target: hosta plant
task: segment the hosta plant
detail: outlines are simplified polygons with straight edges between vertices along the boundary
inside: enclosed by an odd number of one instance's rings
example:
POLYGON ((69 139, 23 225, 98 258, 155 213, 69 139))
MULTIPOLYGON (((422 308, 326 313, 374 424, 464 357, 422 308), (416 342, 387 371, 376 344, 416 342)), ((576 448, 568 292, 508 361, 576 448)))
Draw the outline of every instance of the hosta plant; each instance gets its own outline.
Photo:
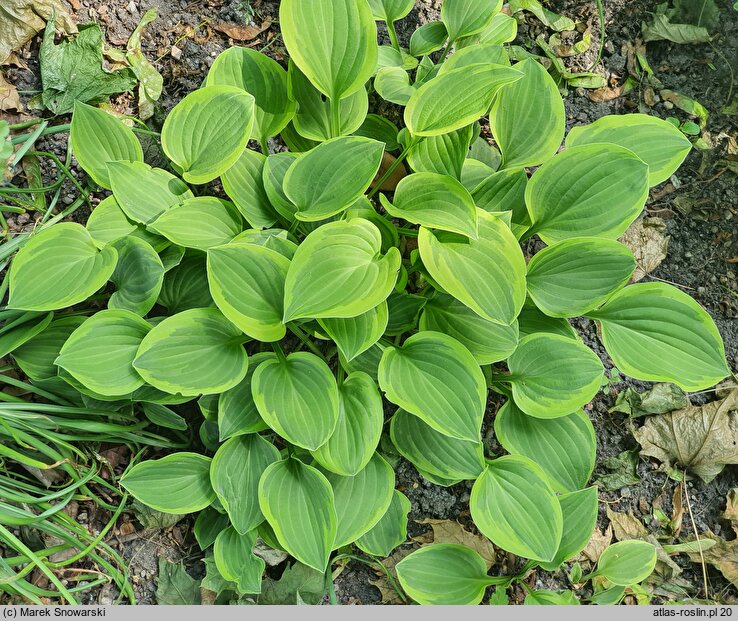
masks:
MULTIPOLYGON (((336 551, 353 544, 366 554, 383 557, 404 541, 410 503, 397 488, 393 465, 398 453, 431 482, 444 487, 471 480, 470 514, 478 530, 500 548, 524 559, 516 576, 490 576, 477 553, 460 545, 434 545, 413 553, 396 567, 400 582, 411 598, 424 603, 477 603, 489 585, 506 586, 535 566, 553 571, 584 549, 597 519, 597 489, 588 485, 595 461, 595 432, 584 408, 605 381, 603 362, 584 342, 568 320, 581 316, 595 320, 604 349, 620 371, 639 380, 672 382, 689 391, 709 388, 728 374, 720 335, 708 314, 686 294, 665 283, 628 284, 636 264, 631 251, 616 240, 642 212, 650 187, 671 177, 691 147, 676 127, 645 115, 609 116, 565 134, 565 110, 553 79, 533 57, 512 64, 502 44, 514 37, 514 21, 489 0, 445 0, 440 21, 416 30, 407 49, 399 47, 392 22, 405 16, 414 3, 389 0, 283 0, 280 23, 290 59, 288 68, 251 49, 234 47, 217 57, 203 85, 174 107, 161 128, 162 158, 147 164, 137 137, 124 123, 100 109, 78 103, 71 124, 71 144, 78 163, 108 195, 83 224, 60 223, 31 236, 11 263, 9 305, 21 318, 9 348, 23 373, 45 390, 110 411, 132 408, 157 428, 200 432, 191 450, 146 460, 144 455, 125 472, 120 485, 141 502, 161 512, 198 513, 194 532, 208 559, 209 583, 221 591, 258 599, 265 563, 253 550, 258 537, 315 571, 326 572, 336 551), (398 107, 402 127, 368 111, 371 90, 398 107), (502 452, 491 454, 482 442, 481 427, 492 425, 502 452), (378 46, 375 19, 386 20, 393 46, 378 46), (492 419, 490 390, 503 405, 492 419), (484 117, 492 134, 479 134, 484 117), (200 412, 181 405, 197 400, 200 412)), ((631 542, 604 554, 592 576, 621 590, 646 578, 656 562, 651 544, 631 542)), ((532 597, 532 604, 557 598, 545 593, 532 597)))

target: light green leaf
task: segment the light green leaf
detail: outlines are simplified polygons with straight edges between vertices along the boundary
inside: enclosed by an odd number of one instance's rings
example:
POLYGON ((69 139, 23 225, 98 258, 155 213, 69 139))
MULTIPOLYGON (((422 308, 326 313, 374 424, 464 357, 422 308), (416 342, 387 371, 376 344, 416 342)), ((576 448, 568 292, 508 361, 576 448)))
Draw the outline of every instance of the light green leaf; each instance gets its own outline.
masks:
POLYGON ((239 533, 234 527, 230 526, 219 533, 215 541, 213 553, 216 566, 219 572, 225 580, 236 582, 238 593, 257 594, 261 593, 261 584, 266 562, 252 552, 256 541, 256 532, 239 533))
POLYGON ((439 21, 433 21, 422 25, 413 32, 410 39, 410 53, 416 57, 424 56, 441 49, 448 38, 448 34, 445 24, 439 21))
POLYGON ((600 323, 602 342, 615 365, 626 375, 646 381, 672 382, 687 391, 706 389, 720 382, 729 372, 725 360, 723 341, 713 320, 701 306, 685 293, 666 283, 641 283, 624 288, 616 294, 601 308, 587 314, 600 323))
POLYGON ((419 327, 421 331, 432 331, 441 332, 455 338, 471 352, 478 364, 485 365, 503 360, 513 353, 518 344, 518 325, 516 321, 509 325, 494 323, 483 318, 452 296, 437 293, 426 302, 420 320, 419 327))
POLYGON ((366 1, 346 0, 312 0, 309 4, 299 0, 283 0, 280 4, 280 28, 290 57, 318 90, 335 102, 362 88, 372 75, 377 62, 377 31, 370 7, 366 1))
POLYGON ((540 165, 555 154, 564 136, 565 126, 565 110, 557 85, 545 69, 535 59, 528 59, 516 64, 513 68, 523 73, 522 79, 508 86, 500 92, 493 105, 489 117, 491 131, 502 153, 502 168, 517 168, 540 165), (536 105, 531 107, 525 103, 536 100, 536 105))
POLYGON ((280 133, 295 114, 295 102, 288 97, 287 75, 284 69, 274 60, 266 55, 250 48, 233 46, 227 49, 216 58, 208 73, 206 86, 225 85, 239 87, 254 97, 255 102, 253 127, 250 136, 261 142, 280 133))
POLYGON ((266 160, 265 156, 252 150, 246 149, 229 169, 221 175, 221 179, 225 192, 252 227, 259 228, 268 228, 276 222, 277 216, 269 201, 263 182, 263 170, 266 160))
POLYGON ((253 373, 263 361, 275 357, 270 351, 252 355, 247 373, 243 380, 238 384, 220 395, 218 401, 218 414, 217 419, 220 441, 226 440, 231 437, 254 433, 268 429, 267 425, 260 416, 252 395, 252 381, 253 373))
POLYGON ((295 352, 284 358, 271 358, 261 363, 254 373, 252 380, 252 394, 260 415, 269 426, 292 444, 314 451, 328 440, 336 427, 339 415, 339 398, 335 379, 328 365, 315 355, 308 352, 295 352))
MULTIPOLYGON (((467 156, 467 160, 470 159, 476 160, 480 163, 484 164, 490 171, 484 178, 492 174, 499 166, 501 160, 501 156, 498 150, 489 143, 487 139, 481 136, 477 136, 471 143, 467 156)), ((474 190, 476 186, 473 186, 470 191, 474 190)))
POLYGON ((572 317, 582 315, 599 306, 616 291, 627 284, 637 264, 630 249, 617 241, 597 238, 575 238, 559 242, 538 252, 528 263, 527 286, 530 297, 543 312, 554 317, 572 317))
POLYGON ((212 247, 228 243, 243 230, 243 222, 239 213, 230 202, 211 196, 199 196, 184 200, 182 204, 166 211, 150 224, 149 228, 157 232, 176 244, 189 248, 200 250, 207 250, 212 247))
POLYGON ((356 544, 362 551, 374 556, 385 557, 389 556, 394 548, 406 541, 407 537, 407 516, 411 509, 410 502, 402 492, 394 490, 391 502, 386 512, 374 526, 357 540, 356 544))
POLYGON ((108 169, 111 185, 116 200, 127 217, 134 221, 145 225, 152 222, 172 207, 193 196, 192 192, 182 180, 166 171, 158 168, 153 168, 141 162, 109 162, 108 169))
POLYGON ((199 511, 210 505, 216 496, 210 484, 209 473, 211 459, 202 455, 186 452, 178 452, 159 459, 150 459, 139 463, 126 471, 120 481, 121 485, 133 496, 142 503, 152 508, 165 513, 185 514, 199 511))
POLYGON ((392 418, 390 432, 392 441, 398 452, 424 473, 428 473, 442 479, 455 480, 475 480, 485 468, 483 446, 479 437, 473 441, 456 439, 440 433, 427 424, 419 417, 399 409, 392 418))
POLYGON ((277 252, 266 247, 253 244, 232 243, 228 245, 214 247, 208 250, 207 268, 210 290, 215 303, 224 315, 246 334, 258 340, 265 342, 277 341, 284 337, 286 329, 282 322, 285 279, 291 262, 277 252))
POLYGON ((158 303, 167 308, 171 314, 194 308, 201 308, 212 306, 213 302, 208 287, 205 257, 200 253, 187 252, 178 266, 168 271, 165 275, 158 303))
POLYGON ((4 357, 41 333, 48 327, 54 316, 54 312, 44 313, 28 312, 26 313, 19 311, 16 318, 6 316, 5 323, 0 331, 0 357, 4 357))
POLYGON ((404 120, 409 132, 416 137, 439 135, 453 131, 474 122, 486 113, 495 95, 506 86, 521 78, 522 74, 518 71, 509 67, 487 64, 478 64, 461 68, 439 75, 425 83, 413 94, 405 109, 404 120), (448 93, 456 93, 455 97, 449 97, 448 93))
POLYGON ((400 252, 395 248, 390 248, 385 255, 381 255, 381 234, 375 225, 361 217, 344 222, 332 222, 321 226, 307 236, 296 252, 289 268, 285 285, 284 322, 302 318, 331 318, 354 317, 374 308, 387 298, 394 286, 400 265, 400 252))
POLYGON ((347 136, 326 141, 301 157, 288 170, 284 179, 284 191, 289 200, 297 207, 296 217, 300 220, 309 221, 323 220, 342 211, 357 201, 369 186, 376 175, 381 163, 384 145, 374 140, 358 136, 347 136))
POLYGON ((151 330, 141 343, 133 366, 147 383, 165 392, 187 395, 212 394, 223 392, 236 385, 245 377, 248 367, 248 357, 242 345, 243 335, 215 308, 198 308, 181 312, 165 319, 151 330))
POLYGON ((302 563, 320 571, 325 571, 337 531, 337 520, 332 487, 327 479, 318 470, 295 459, 291 458, 270 465, 263 474, 259 484, 259 499, 261 510, 272 528, 280 544, 293 556, 302 563))
POLYGON ((535 418, 527 415, 512 402, 508 400, 498 412, 494 420, 495 435, 502 446, 510 453, 524 456, 535 462, 547 473, 556 492, 566 492, 578 490, 586 485, 592 473, 595 464, 596 440, 593 426, 587 415, 581 410, 565 416, 552 419, 535 418))
POLYGON ((461 544, 433 544, 415 551, 400 561, 396 567, 398 579, 404 591, 413 599, 423 605, 475 605, 480 603, 491 581, 487 575, 487 567, 482 557, 474 550, 461 544))
POLYGON ((130 221, 126 216, 113 196, 108 196, 99 203, 92 212, 87 221, 86 228, 95 241, 101 246, 105 245, 132 234, 137 228, 136 224, 130 221))
POLYGON ((130 236, 116 241, 114 246, 118 254, 118 261, 115 270, 110 279, 117 287, 116 292, 112 294, 108 302, 108 307, 112 309, 128 310, 140 316, 146 315, 153 307, 160 293, 164 277, 165 269, 159 256, 148 243, 134 236, 130 236))
POLYGON ((149 421, 156 425, 169 429, 173 429, 183 431, 188 429, 188 425, 187 420, 167 407, 161 404, 155 403, 142 402, 142 409, 145 416, 149 421))
POLYGON ((166 272, 178 266, 184 258, 185 254, 185 248, 177 245, 170 244, 160 252, 159 256, 165 271, 166 272))
POLYGON ((501 216, 478 210, 478 239, 472 240, 442 233, 435 233, 421 226, 418 239, 420 256, 431 277, 446 291, 487 320, 497 323, 508 325, 512 323, 518 314, 525 300, 525 261, 518 242, 501 216))
POLYGON ((488 44, 501 45, 512 42, 516 37, 518 24, 516 19, 503 13, 497 13, 483 31, 471 37, 463 39, 457 43, 457 48, 465 48, 470 45, 481 44, 488 44))
POLYGON ((53 321, 39 334, 13 350, 12 355, 21 370, 34 382, 57 377, 57 368, 55 361, 59 354, 61 348, 69 337, 86 319, 84 316, 74 316, 62 317, 53 321))
POLYGON ((346 318, 334 318, 318 319, 319 324, 334 341, 345 358, 349 361, 365 351, 380 339, 387 327, 388 319, 388 310, 386 301, 381 303, 376 307, 354 317, 346 318))
POLYGON ((576 340, 558 335, 542 333, 527 336, 520 340, 518 347, 508 360, 513 397, 517 406, 527 414, 539 418, 556 418, 573 412, 591 400, 596 394, 602 382, 604 368, 598 356, 589 348, 576 340))
POLYGON ((202 184, 211 181, 225 172, 236 162, 245 148, 252 130, 255 114, 254 97, 239 88, 231 86, 206 86, 190 93, 173 108, 164 122, 161 135, 162 147, 167 157, 183 171, 183 178, 187 183, 202 184))
POLYGON ((325 474, 333 489, 337 519, 337 530, 333 548, 337 549, 353 542, 373 528, 388 510, 393 496, 395 481, 394 471, 388 462, 376 452, 367 465, 354 476, 343 476, 332 473, 325 474))
POLYGON ((528 593, 525 598, 524 605, 565 605, 563 606, 579 605, 579 601, 576 596, 572 591, 566 591, 558 592, 542 589, 538 589, 528 593))
POLYGON ((527 235, 536 232, 544 242, 549 244, 575 237, 600 237, 615 239, 620 236, 641 212, 648 196, 648 166, 632 152, 616 145, 606 144, 595 144, 571 147, 551 159, 538 169, 527 184, 525 199, 533 224, 527 235))
POLYGON ((603 576, 615 585, 624 586, 630 586, 641 582, 651 575, 655 567, 657 557, 656 548, 649 542, 637 540, 627 540, 610 545, 600 556, 596 570, 592 575, 603 576))
POLYGON ((512 0, 509 4, 511 12, 514 14, 523 10, 531 11, 544 25, 549 27, 556 31, 571 30, 575 30, 575 23, 568 17, 557 14, 543 7, 539 0, 512 0))
POLYGON ((434 173, 415 173, 403 178, 396 187, 392 204, 384 195, 380 195, 382 205, 389 214, 396 218, 402 218, 409 222, 431 228, 454 232, 477 239, 477 211, 472 197, 460 182, 450 177, 434 173))
POLYGON ((60 354, 55 363, 73 375, 76 379, 95 392, 107 396, 122 396, 132 392, 144 384, 143 380, 131 365, 141 342, 152 326, 137 315, 127 310, 104 310, 96 313, 74 331, 61 349, 60 354))
POLYGON ((405 106, 416 91, 418 86, 410 83, 410 77, 406 70, 402 67, 392 66, 383 67, 378 70, 374 80, 374 87, 377 93, 384 100, 398 105, 405 106))
POLYGON ((514 455, 508 455, 491 461, 473 486, 470 499, 470 511, 475 524, 494 544, 509 552, 528 559, 550 561, 554 558, 562 538, 563 521, 561 508, 544 471, 529 459, 514 455))
POLYGON ((409 294, 404 291, 399 292, 395 291, 389 296, 387 303, 389 315, 387 328, 385 334, 389 336, 396 336, 416 329, 419 321, 419 316, 427 301, 426 297, 415 294, 409 294))
POLYGON ((492 44, 479 44, 467 47, 457 51, 444 62, 439 71, 439 75, 455 69, 477 64, 491 64, 509 66, 510 62, 507 52, 502 45, 492 44))
POLYGON ((294 239, 288 231, 281 229, 248 229, 235 237, 229 245, 239 245, 244 244, 262 246, 278 253, 287 259, 291 260, 298 246, 292 239, 294 239))
POLYGON ((273 154, 268 156, 263 169, 263 177, 264 187, 270 202, 277 212, 284 218, 290 221, 294 221, 294 215, 296 208, 286 196, 283 189, 283 181, 287 171, 298 158, 299 154, 284 152, 273 154))
POLYGON ((593 123, 572 128, 566 139, 566 147, 598 143, 611 143, 629 149, 649 166, 649 186, 654 186, 667 180, 680 166, 692 148, 690 141, 677 127, 659 118, 642 114, 629 114, 625 115, 610 115, 602 117, 593 123))
POLYGON ((280 459, 279 452, 275 446, 255 433, 231 438, 219 447, 213 458, 210 470, 210 480, 219 500, 228 514, 232 525, 237 532, 243 535, 256 528, 264 519, 258 503, 258 487, 260 478, 267 467, 280 459))
POLYGON ((538 333, 547 333, 556 334, 577 340, 581 340, 578 334, 572 326, 566 319, 549 317, 540 311, 529 298, 524 305, 518 317, 519 337, 521 339, 526 336, 538 333))
POLYGON ((473 189, 472 196, 477 207, 489 212, 511 212, 512 230, 518 239, 527 229, 531 223, 525 201, 525 192, 528 181, 525 169, 518 169, 507 169, 492 173, 473 189))
POLYGON ((12 261, 9 274, 10 286, 9 308, 22 310, 45 311, 61 309, 82 302, 104 286, 114 271, 118 253, 109 245, 99 251, 90 233, 80 224, 69 222, 62 222, 33 235, 19 251, 12 261))
POLYGON ((396 125, 388 119, 382 116, 375 114, 368 114, 360 127, 353 134, 363 136, 385 143, 386 151, 395 151, 399 150, 401 146, 398 140, 398 135, 399 131, 396 125))
POLYGON ((441 9, 441 18, 447 29, 449 40, 454 41, 460 38, 476 34, 484 30, 502 7, 502 0, 444 0, 441 9))
POLYGON ((422 332, 409 337, 402 347, 390 347, 385 350, 379 366, 379 384, 389 401, 419 417, 440 433, 464 440, 478 441, 486 403, 487 389, 483 374, 471 353, 456 340, 444 334, 433 332, 422 332))
POLYGON ((197 517, 194 524, 193 532, 201 550, 205 551, 208 548, 213 545, 219 533, 230 525, 228 515, 217 511, 211 506, 200 512, 197 517))
MULTIPOLYGON (((458 130, 438 136, 428 137, 417 144, 410 150, 407 161, 415 172, 426 172, 437 173, 460 179, 473 133, 472 124, 458 130)), ((403 130, 399 133, 407 147, 407 130, 403 130)))
POLYGON ((414 0, 369 0, 369 5, 371 9, 374 19, 384 21, 388 23, 400 20, 406 16, 412 9, 414 5, 414 0))
POLYGON ((74 105, 74 110, 70 130, 70 139, 73 152, 79 164, 97 184, 107 189, 111 188, 106 163, 113 161, 143 162, 143 152, 140 144, 133 131, 120 120, 102 110, 78 101, 74 105))

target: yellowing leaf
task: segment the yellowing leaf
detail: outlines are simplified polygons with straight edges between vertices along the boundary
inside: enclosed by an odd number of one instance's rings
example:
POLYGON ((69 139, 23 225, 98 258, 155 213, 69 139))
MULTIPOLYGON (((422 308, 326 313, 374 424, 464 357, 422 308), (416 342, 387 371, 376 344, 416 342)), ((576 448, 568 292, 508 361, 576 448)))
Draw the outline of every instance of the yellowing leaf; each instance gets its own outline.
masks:
POLYGON ((57 18, 60 29, 69 34, 77 33, 77 29, 69 14, 63 6, 60 0, 4 0, 0 5, 0 65, 4 65, 13 51, 22 47, 38 32, 43 29, 47 20, 55 13, 57 18))

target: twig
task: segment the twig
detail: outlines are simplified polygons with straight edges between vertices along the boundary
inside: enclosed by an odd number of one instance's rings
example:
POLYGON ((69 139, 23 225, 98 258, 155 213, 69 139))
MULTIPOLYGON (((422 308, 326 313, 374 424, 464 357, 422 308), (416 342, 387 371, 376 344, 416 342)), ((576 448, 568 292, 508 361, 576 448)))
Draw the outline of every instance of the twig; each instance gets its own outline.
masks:
POLYGON ((708 581, 705 561, 704 558, 701 541, 695 522, 687 489, 686 482, 686 468, 684 474, 684 478, 681 484, 683 489, 692 526, 696 539, 700 556, 706 600, 709 596, 708 581))

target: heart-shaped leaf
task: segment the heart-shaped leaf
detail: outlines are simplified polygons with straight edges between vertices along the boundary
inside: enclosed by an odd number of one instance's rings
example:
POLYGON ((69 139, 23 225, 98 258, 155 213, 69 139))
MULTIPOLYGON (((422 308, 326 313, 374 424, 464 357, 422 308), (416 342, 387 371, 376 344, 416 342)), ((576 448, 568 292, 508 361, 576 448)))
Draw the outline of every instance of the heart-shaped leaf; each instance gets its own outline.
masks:
POLYGON ((221 177, 224 190, 250 225, 256 228, 268 228, 276 222, 277 216, 269 201, 263 182, 263 170, 266 160, 266 156, 246 148, 236 162, 221 177))
POLYGON ((389 556, 394 548, 406 541, 407 537, 407 528, 408 514, 411 509, 410 502, 402 492, 394 490, 391 502, 386 512, 374 526, 356 541, 356 545, 363 551, 374 556, 385 557, 389 556))
POLYGON ((86 228, 95 241, 101 246, 105 245, 127 236, 136 231, 137 225, 129 220, 114 197, 109 195, 99 203, 92 212, 87 221, 86 228))
POLYGON ((249 368, 245 377, 239 384, 219 395, 217 420, 220 440, 225 440, 231 437, 255 433, 268 429, 268 425, 262 419, 254 402, 252 392, 252 381, 253 373, 263 361, 275 357, 274 353, 268 352, 257 353, 250 357, 249 368))
POLYGON ((158 303, 165 307, 172 314, 195 308, 202 308, 214 305, 208 287, 205 257, 200 253, 191 252, 186 253, 179 265, 173 268, 165 274, 164 280, 158 303))
POLYGON ((410 76, 404 68, 395 66, 388 66, 379 69, 374 80, 374 87, 377 93, 384 100, 398 105, 405 106, 416 91, 419 86, 410 83, 410 76))
POLYGON ((414 5, 414 0, 369 0, 369 5, 371 9, 374 19, 383 21, 390 23, 404 18, 412 9, 414 5))
POLYGON ((521 338, 538 332, 556 334, 577 340, 581 340, 581 338, 569 322, 563 318, 553 318, 541 312, 530 299, 527 299, 518 317, 519 337, 521 338))
POLYGON ((410 48, 410 53, 414 56, 418 57, 427 55, 441 49, 448 38, 448 33, 445 24, 439 21, 431 21, 418 27, 412 34, 409 42, 410 48))
POLYGON ((379 383, 388 400, 420 418, 440 433, 464 440, 478 441, 486 403, 487 389, 483 374, 471 353, 456 340, 444 334, 433 332, 422 332, 409 337, 402 347, 390 347, 385 350, 379 366, 379 383))
POLYGON ((86 300, 106 283, 114 271, 117 260, 117 251, 108 245, 100 251, 92 237, 84 227, 77 223, 63 222, 40 231, 28 239, 27 243, 19 250, 10 266, 10 294, 7 307, 22 310, 47 311, 65 308, 86 300))
POLYGON ((502 0, 445 0, 441 8, 441 18, 447 29, 449 40, 454 41, 460 38, 476 34, 483 31, 502 7, 502 0))
POLYGON ((509 552, 525 558, 549 562, 554 558, 562 538, 563 519, 560 505, 544 471, 529 459, 515 455, 508 455, 488 462, 487 467, 474 484, 470 499, 470 511, 475 524, 494 544, 509 552))
POLYGON ((184 200, 181 205, 168 210, 148 226, 176 244, 189 248, 200 250, 206 250, 212 247, 228 243, 243 230, 243 222, 239 213, 231 203, 212 196, 200 196, 184 200))
POLYGON ((265 561, 253 553, 253 549, 256 542, 256 531, 240 533, 232 525, 219 533, 214 543, 213 557, 217 569, 222 578, 234 583, 239 593, 256 594, 261 593, 262 577, 265 567, 265 561))
POLYGON ((242 345, 244 340, 242 332, 235 327, 215 308, 197 308, 178 313, 163 320, 151 330, 141 343, 133 366, 147 383, 165 392, 192 395, 221 393, 238 384, 246 374, 248 367, 248 356, 242 345))
POLYGON ((34 382, 41 381, 56 377, 58 369, 55 362, 63 345, 69 337, 87 318, 73 315, 54 320, 40 333, 13 350, 13 357, 22 371, 34 382))
MULTIPOLYGON (((464 163, 469 152, 469 145, 473 137, 472 124, 454 131, 437 136, 428 137, 417 144, 410 150, 407 161, 415 172, 426 172, 437 173, 457 179, 461 179, 462 172, 464 163)), ((400 134, 407 147, 407 133, 404 129, 400 134)))
POLYGON ((180 169, 186 183, 201 184, 211 181, 225 172, 234 164, 244 150, 251 134, 255 115, 254 97, 239 88, 232 86, 206 86, 190 93, 173 108, 164 122, 161 135, 162 147, 168 158, 180 169))
POLYGON ((386 301, 376 307, 354 317, 346 318, 334 318, 318 319, 319 324, 334 341, 348 362, 365 351, 380 339, 385 332, 388 321, 388 310, 386 301))
POLYGON ((286 152, 272 154, 268 156, 263 169, 263 181, 265 190, 270 202, 275 209, 281 216, 289 221, 294 221, 296 208, 284 192, 283 185, 284 178, 288 170, 291 166, 298 158, 298 154, 286 152))
POLYGON ((525 194, 528 178, 524 169, 506 169, 490 174, 472 190, 472 196, 477 207, 489 212, 501 212, 510 211, 512 223, 511 228, 516 237, 520 237, 527 229, 531 223, 525 201, 525 194))
POLYGON ((650 542, 636 540, 620 541, 607 547, 599 559, 596 570, 592 575, 603 576, 613 584, 621 586, 630 586, 642 582, 653 572, 657 559, 656 548, 650 542))
POLYGON ((284 358, 271 358, 261 363, 254 373, 252 380, 252 394, 260 415, 269 426, 290 442, 309 450, 315 450, 330 438, 336 426, 339 415, 339 398, 335 379, 328 365, 315 355, 307 352, 295 352, 284 358))
POLYGON ((118 253, 118 260, 115 270, 110 279, 117 287, 116 292, 112 294, 108 302, 108 307, 112 309, 128 310, 140 316, 146 315, 153 307, 160 293, 164 277, 165 269, 160 257, 148 243, 134 236, 129 236, 115 242, 115 248, 118 253))

